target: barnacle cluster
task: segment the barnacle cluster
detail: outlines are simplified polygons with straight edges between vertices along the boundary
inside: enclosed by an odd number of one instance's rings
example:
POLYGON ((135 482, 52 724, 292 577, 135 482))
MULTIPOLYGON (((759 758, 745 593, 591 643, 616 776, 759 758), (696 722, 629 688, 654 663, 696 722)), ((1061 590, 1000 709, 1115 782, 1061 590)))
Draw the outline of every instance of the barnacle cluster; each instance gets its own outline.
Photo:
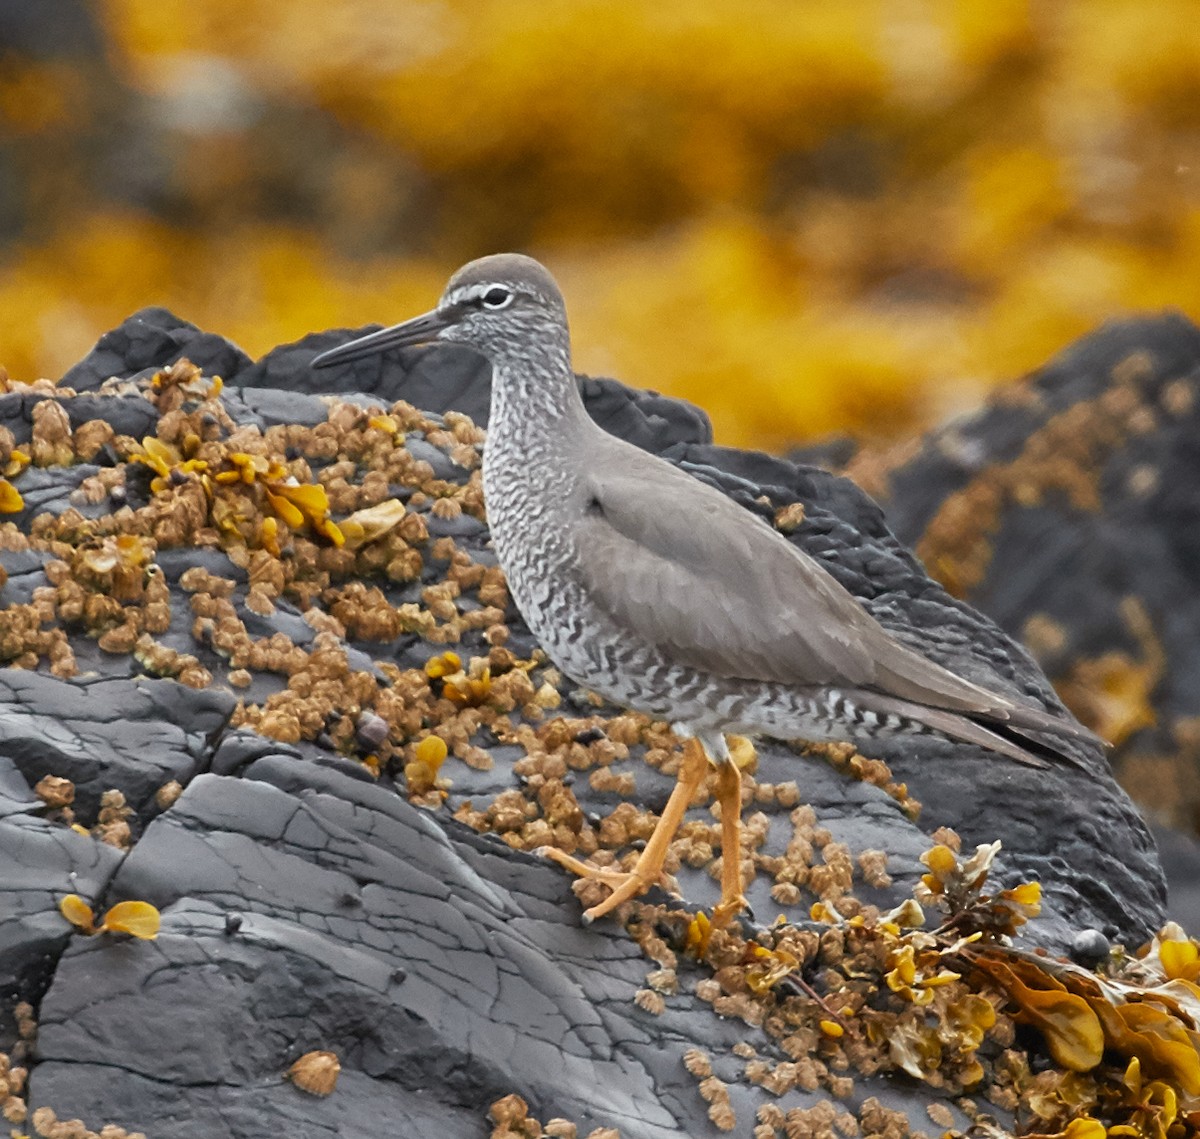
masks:
MULTIPOLYGON (((9 1124, 18 1125, 25 1122, 27 1115, 27 1106, 24 1096, 27 1071, 22 1065, 13 1062, 9 1054, 0 1053, 0 1113, 9 1124)), ((32 1036, 32 1008, 23 1002, 18 1011, 18 1020, 22 1029, 28 1028, 30 1032, 21 1031, 21 1042, 27 1042, 32 1036)))
MULTIPOLYGON (((857 1079, 899 1070, 953 1099, 981 1134, 1057 1135, 1070 1139, 1103 1139, 1103 1135, 1182 1139, 1200 1130, 1200 947, 1171 925, 1138 957, 1116 952, 1096 971, 1013 946, 1021 925, 1038 913, 1041 894, 1036 882, 992 892, 986 884, 1000 845, 985 845, 964 857, 952 832, 941 832, 944 840, 922 856, 927 868, 914 897, 887 914, 864 906, 849 918, 825 901, 814 905, 810 924, 779 923, 752 942, 735 931, 709 928, 703 914, 692 916, 675 948, 651 931, 664 928, 665 913, 645 905, 633 926, 655 966, 638 1006, 653 1014, 678 995, 686 956, 703 956, 711 972, 691 970, 693 994, 724 1017, 735 1017, 760 1030, 766 1041, 735 1045, 741 1077, 778 1099, 793 1090, 825 1092, 830 1099, 810 1109, 786 1108, 769 1101, 757 1111, 755 1138, 914 1133, 908 1119, 867 1098, 855 1111, 857 1079), (938 912, 942 923, 928 931, 925 913, 938 912), (1056 1062, 1051 1068, 1038 1056, 1044 1048, 1056 1062)), ((694 1048, 682 1058, 715 1124, 724 1131, 736 1129, 710 1056, 694 1048)), ((953 1116, 940 1104, 929 1115, 942 1130, 951 1129, 953 1116)))
MULTIPOLYGON (((992 541, 1006 510, 1013 506, 1033 507, 1057 496, 1081 512, 1101 510, 1101 482, 1108 460, 1115 452, 1189 414, 1195 399, 1194 383, 1180 379, 1156 394, 1151 390, 1156 379, 1153 361, 1144 353, 1132 353, 1112 367, 1109 386, 1095 399, 1078 401, 1052 415, 1026 439, 1019 453, 1011 461, 988 464, 960 490, 947 497, 929 524, 916 550, 924 563, 954 595, 964 596, 982 581, 992 560, 992 541)), ((999 402, 1018 400, 1037 405, 1042 400, 1036 388, 1027 384, 996 396, 999 402)), ((951 427, 937 435, 936 444, 953 458, 963 442, 951 427)), ((1143 468, 1142 477, 1151 480, 1144 490, 1153 490, 1154 470, 1143 468)), ((871 472, 863 470, 863 482, 870 490, 871 472)), ((852 462, 849 473, 857 479, 860 473, 852 462)))
POLYGON ((435 733, 458 758, 482 766, 489 760, 471 737, 516 706, 543 711, 523 663, 505 648, 507 591, 497 566, 477 561, 451 537, 429 538, 432 519, 483 518, 478 446, 484 434, 462 415, 431 420, 403 403, 377 413, 334 402, 323 424, 261 428, 234 423, 221 401, 222 384, 182 359, 134 387, 159 411, 155 432, 139 440, 117 435, 103 419, 72 427, 61 401, 73 393, 50 388, 34 406, 30 453, 34 463, 71 465, 91 458, 103 444, 117 460, 81 482, 75 505, 0 529, 5 548, 43 553, 47 583, 0 613, 0 661, 27 668, 46 661, 57 676, 73 676, 78 668, 69 635, 82 633, 106 652, 131 655, 143 671, 202 688, 212 682, 215 667, 237 689, 267 679, 262 697, 242 703, 233 720, 287 742, 324 737, 378 773, 394 759, 403 768, 423 739, 435 733), (397 668, 386 647, 409 636, 437 645, 471 644, 477 654, 444 673, 397 668), (162 550, 181 548, 220 554, 183 571, 179 579, 191 611, 183 611, 157 561, 162 550), (256 617, 270 617, 281 602, 301 611, 312 639, 249 631, 256 617), (413 435, 464 472, 460 482, 441 478, 406 445, 413 435), (346 641, 378 645, 378 672, 351 666, 346 641))
MULTIPOLYGON (((892 450, 859 452, 845 472, 868 491, 887 498, 895 471, 945 461, 971 472, 962 485, 944 497, 916 547, 931 574, 956 596, 980 601, 995 583, 996 538, 1036 531, 1038 510, 1075 518, 1081 535, 1093 527, 1089 517, 1114 516, 1124 510, 1139 514, 1142 502, 1155 518, 1155 501, 1170 491, 1171 441, 1195 413, 1200 393, 1194 374, 1176 374, 1166 357, 1149 348, 1124 352, 1101 373, 1099 362, 1072 364, 1068 371, 1096 388, 1081 399, 1051 373, 1044 387, 1036 378, 998 392, 977 428, 951 424, 922 441, 914 439, 892 450), (1031 424, 1016 452, 981 462, 976 450, 985 436, 1000 439, 1011 416, 1031 424)), ((1135 575, 1107 599, 1088 593, 1091 617, 1081 623, 1050 598, 1047 610, 1026 611, 1019 632, 1074 715, 1118 749, 1114 757, 1118 778, 1144 810, 1189 832, 1195 829, 1197 797, 1193 773, 1198 752, 1194 718, 1168 708, 1161 695, 1169 660, 1169 628, 1152 600, 1153 587, 1135 575)))
POLYGON ((488 1115, 493 1125, 489 1139, 620 1139, 620 1133, 614 1128, 600 1127, 582 1134, 574 1122, 558 1117, 548 1120, 543 1124, 530 1114, 529 1107, 522 1097, 514 1093, 494 1102, 489 1108, 488 1115))
MULTIPOLYGON (((1048 416, 1011 460, 986 464, 960 489, 947 496, 928 525, 916 549, 927 567, 954 595, 968 597, 984 582, 993 561, 995 535, 1010 511, 1058 501, 1079 512, 1101 512, 1102 489, 1113 455, 1136 448, 1139 439, 1166 433, 1195 407, 1197 385, 1189 376, 1159 385, 1152 359, 1144 352, 1134 352, 1114 364, 1103 391, 1094 399, 1080 400, 1048 416)), ((1047 613, 1031 612, 1022 630, 1024 639, 1054 679, 1058 691, 1082 720, 1117 747, 1157 720, 1154 697, 1166 665, 1166 652, 1143 601, 1132 594, 1121 599, 1117 615, 1133 648, 1113 648, 1096 657, 1068 657, 1067 631, 1047 613)), ((1177 815, 1186 826, 1190 794, 1178 786, 1179 778, 1168 761, 1152 779, 1137 779, 1128 771, 1124 780, 1144 804, 1151 794, 1155 811, 1177 815)), ((851 463, 848 472, 870 490, 885 491, 887 471, 907 458, 898 452, 887 458, 869 454, 851 463)), ((1044 410, 1044 398, 1034 384, 1024 384, 997 395, 995 402, 1044 410)), ((1145 463, 1131 470, 1129 492, 1136 496, 1154 493, 1162 475, 1154 466, 1145 463)), ((952 458, 970 446, 952 426, 934 436, 934 446, 952 458)))

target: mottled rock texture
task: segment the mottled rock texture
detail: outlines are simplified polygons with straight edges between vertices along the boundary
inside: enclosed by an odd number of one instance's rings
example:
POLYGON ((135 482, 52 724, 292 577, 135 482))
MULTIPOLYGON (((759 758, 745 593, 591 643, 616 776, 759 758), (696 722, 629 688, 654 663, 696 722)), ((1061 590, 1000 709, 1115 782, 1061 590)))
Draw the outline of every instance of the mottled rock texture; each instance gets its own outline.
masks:
MULTIPOLYGON (((450 785, 444 806, 431 810, 407 800, 402 772, 422 725, 397 726, 392 693, 414 683, 437 715, 459 714, 422 666, 446 650, 486 658, 502 622, 511 654, 527 662, 535 648, 516 614, 467 583, 458 599, 427 593, 451 572, 450 548, 481 568, 495 563, 469 490, 471 458, 453 447, 441 415, 464 408, 485 419, 487 370, 466 353, 417 352, 314 377, 306 361, 345 334, 316 335, 253 363, 228 342, 151 308, 109 334, 62 382, 77 394, 19 390, 0 397, 0 421, 20 447, 52 446, 41 404, 61 402, 69 431, 103 418, 114 431, 85 464, 32 466, 14 480, 26 499, 16 527, 56 535, 51 548, 0 542, 5 605, 34 608, 63 563, 100 573, 87 525, 161 499, 148 465, 128 462, 129 444, 188 410, 148 396, 150 377, 184 357, 225 381, 213 435, 293 425, 334 442, 307 455, 314 472, 338 465, 330 490, 353 502, 357 472, 331 423, 361 442, 398 399, 430 413, 398 436, 424 481, 378 488, 408 505, 413 572, 368 576, 383 600, 353 592, 342 572, 361 563, 310 536, 269 557, 229 552, 212 526, 197 544, 154 542, 149 569, 124 586, 156 621, 149 646, 100 645, 85 616, 64 624, 65 643, 22 632, 26 668, 0 671, 6 710, 0 721, 0 1041, 14 1042, 16 1002, 31 1001, 41 1026, 30 1060, 30 1105, 165 1136, 487 1135, 487 1105, 516 1091, 537 1114, 651 1139, 718 1134, 682 1054, 699 1043, 727 1085, 741 1135, 772 1096, 746 1081, 731 1047, 740 1040, 772 1056, 773 1040, 695 996, 705 965, 680 963, 680 989, 656 1016, 633 1002, 655 964, 615 920, 584 929, 567 876, 519 848, 541 808, 526 735, 482 724, 439 771, 450 785), (56 909, 70 891, 103 908, 126 897, 151 901, 164 912, 156 942, 75 935, 56 909), (45 774, 76 783, 75 820, 92 827, 105 791, 120 790, 131 813, 123 849, 76 832, 32 791, 45 774), (307 1097, 281 1079, 290 1062, 313 1048, 337 1052, 343 1075, 329 1099, 307 1097), (248 644, 274 645, 290 665, 236 667, 221 621, 248 644), (499 801, 519 807, 506 841, 461 824, 499 801), (281 563, 311 556, 319 582, 263 595, 281 563), (265 714, 302 690, 324 709, 318 723, 265 714), (385 770, 375 777, 366 712, 383 719, 385 770), (382 633, 369 622, 404 605, 414 623, 382 633), (206 574, 229 584, 206 594, 195 582, 206 574), (332 660, 325 673, 295 663, 332 660)), ((1080 766, 1026 770, 964 745, 897 740, 877 752, 924 807, 915 822, 890 793, 820 756, 763 741, 755 774, 762 854, 781 856, 793 835, 792 800, 768 789, 795 782, 829 843, 884 852, 890 883, 855 872, 854 895, 889 906, 910 895, 935 829, 952 826, 970 846, 1000 839, 1002 883, 1041 879, 1046 907, 1025 942, 1063 951, 1084 927, 1134 946, 1163 921, 1165 886, 1150 833, 1099 754, 1079 753, 1080 766)), ((960 673, 1058 706, 1032 657, 995 624, 929 578, 871 500, 851 482, 813 466, 713 446, 706 418, 694 408, 603 380, 583 380, 588 407, 606 427, 666 456, 770 519, 800 503, 792 539, 818 558, 892 630, 960 673)), ((577 829, 597 831, 624 799, 657 811, 671 786, 642 736, 604 768, 617 782, 568 773, 562 783, 578 801, 577 829)), ((544 739, 555 717, 612 717, 535 659, 529 673, 542 705, 513 711, 544 739)), ((938 505, 971 480, 890 467, 896 510, 905 480, 944 481, 896 515, 907 538, 930 533, 938 505)), ((1049 371, 1074 393, 1100 392, 1113 366, 1107 330, 1049 371)), ((937 1090, 880 1076, 857 1080, 848 1107, 874 1094, 923 1125, 937 1090)), ((987 541, 1013 574, 1052 560, 1048 543, 999 521, 987 541)), ((806 920, 813 892, 781 899, 761 873, 748 891, 758 921, 806 920)), ((1164 486, 1162 511, 1140 514, 1142 544, 1195 541, 1153 530, 1188 508, 1164 486)), ((1002 431, 978 423, 976 451, 1003 437, 1016 455, 1035 426, 1027 409, 1002 431)), ((1195 329, 1172 320, 1139 324, 1148 345, 1195 345, 1195 329)), ((678 880, 688 905, 711 905, 718 889, 705 869, 683 867, 678 880)), ((1039 587, 1024 614, 1000 606, 1011 633, 1044 610, 1061 622, 1067 610, 1039 587)), ((786 1092, 783 1110, 829 1099, 821 1088, 786 1092)), ((1096 652, 1082 625, 1066 652, 1096 652)), ((1165 429, 1156 421, 1137 437, 1149 448, 1165 429)), ((173 485, 185 484, 182 437, 173 485)), ((713 824, 702 805, 690 817, 713 824)))

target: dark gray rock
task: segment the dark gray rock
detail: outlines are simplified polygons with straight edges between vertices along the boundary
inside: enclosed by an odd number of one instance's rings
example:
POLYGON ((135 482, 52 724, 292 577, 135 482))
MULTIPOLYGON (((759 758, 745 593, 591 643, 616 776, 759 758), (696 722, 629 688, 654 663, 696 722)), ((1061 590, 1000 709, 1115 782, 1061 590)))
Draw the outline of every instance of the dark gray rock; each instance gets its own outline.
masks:
MULTIPOLYGON (((238 779, 201 775, 169 812, 155 820, 113 880, 109 900, 131 897, 152 901, 164 911, 164 927, 154 944, 76 938, 60 962, 39 1014, 38 1062, 31 1075, 31 1106, 52 1105, 58 1114, 117 1119, 163 1139, 220 1131, 243 1138, 277 1136, 282 1125, 297 1137, 391 1133, 439 1118, 438 1135, 484 1136, 486 1105, 517 1089, 542 1119, 564 1114, 586 1131, 612 1125, 632 1139, 678 1139, 719 1134, 680 1059, 690 1040, 716 1055, 715 1068, 732 1082, 733 1106, 744 1122, 768 1099, 784 1109, 815 1104, 821 1094, 792 1092, 778 1100, 739 1081, 729 1048, 749 1031, 735 1020, 722 1021, 692 995, 671 996, 661 1017, 645 1013, 631 1000, 651 964, 612 922, 582 930, 568 885, 555 867, 410 806, 395 794, 284 755, 264 755, 238 779), (310 1101, 280 1079, 292 1060, 312 1049, 334 1050, 344 1067, 337 1093, 327 1101, 310 1101), (148 1027, 160 1009, 170 1008, 170 1046, 148 1027)), ((925 1096, 890 1089, 892 1103, 919 1115, 925 1096)), ((890 1092, 886 1080, 861 1081, 854 1099, 890 1092)))
POLYGON ((22 510, 4 518, 20 527, 26 527, 33 518, 43 514, 57 516, 72 508, 86 517, 97 517, 112 512, 112 502, 88 503, 77 492, 82 482, 97 473, 98 468, 89 464, 79 464, 68 469, 30 467, 24 472, 19 484, 24 504, 22 510))
POLYGON ((702 410, 685 401, 662 396, 655 392, 631 388, 613 379, 581 377, 581 389, 585 405, 592 418, 604 429, 645 449, 657 453, 679 443, 702 446, 711 444, 712 435, 711 422, 702 410))
POLYGON ((16 1038, 13 1010, 20 1000, 37 1006, 55 974, 59 958, 74 933, 58 911, 58 904, 67 894, 76 893, 89 900, 100 897, 123 857, 119 851, 38 816, 44 806, 27 791, 20 794, 20 774, 10 759, 0 756, 0 890, 0 1050, 8 1050, 16 1038))
MULTIPOLYGON (((1195 772, 1200 759, 1192 727, 1200 716, 1200 461, 1200 329, 1179 313, 1110 323, 1074 345, 1028 379, 1020 393, 1002 393, 981 410, 930 434, 917 454, 886 474, 887 518, 905 544, 923 542, 931 557, 953 563, 957 555, 930 526, 949 497, 961 492, 995 504, 995 523, 983 533, 988 555, 984 575, 967 581, 963 595, 1012 636, 1022 636, 1032 619, 1055 630, 1057 642, 1042 645, 1038 662, 1054 680, 1068 680, 1079 667, 1113 654, 1129 669, 1149 668, 1151 685, 1143 700, 1132 687, 1126 697, 1148 722, 1117 740, 1112 765, 1160 822, 1173 824, 1194 835, 1200 808, 1195 772), (1027 441, 1039 438, 1090 456, 1079 476, 1096 491, 1095 503, 1083 501, 1029 460, 1027 441), (1039 490, 1036 502, 1021 501, 1010 492, 1010 463, 1025 471, 1025 483, 1039 490)), ((1193 884, 1185 875, 1175 880, 1183 907, 1193 884)))
POLYGON ((310 335, 293 344, 279 346, 238 376, 238 383, 250 387, 279 388, 307 393, 364 393, 384 399, 389 404, 400 399, 427 411, 457 410, 471 417, 476 423, 485 424, 490 400, 490 367, 482 357, 468 349, 455 345, 403 350, 355 361, 343 366, 316 371, 308 367, 314 355, 380 327, 367 326, 357 331, 345 330, 310 335))
POLYGON ((35 589, 44 586, 47 582, 42 568, 50 556, 43 551, 25 550, 0 550, 0 564, 8 578, 0 589, 0 601, 4 606, 28 604, 35 589))
MULTIPOLYGON (((246 416, 247 420, 256 421, 265 426, 288 423, 311 426, 326 420, 328 407, 317 395, 283 389, 269 388, 240 387, 232 389, 250 414, 246 416)), ((244 372, 238 379, 239 384, 245 381, 244 372)))
POLYGON ((435 1100, 467 1134, 482 1134, 482 1107, 519 1086, 540 1109, 569 1114, 590 1128, 604 1122, 648 1139, 682 1134, 654 1089, 656 1070, 665 1066, 648 1019, 630 1000, 647 966, 636 947, 615 929, 580 930, 565 880, 553 868, 435 819, 392 794, 286 757, 264 757, 239 780, 207 776, 195 780, 174 808, 153 823, 113 883, 113 894, 151 900, 165 911, 165 929, 154 945, 77 941, 60 965, 52 992, 42 1003, 33 1103, 54 1103, 56 1111, 125 1119, 164 1139, 195 1135, 233 1112, 238 1136, 276 1135, 281 1124, 300 1135, 393 1133, 395 1118, 428 1118, 435 1100), (333 1049, 361 1085, 312 1110, 279 1076, 303 1051, 333 1049), (174 1012, 170 1049, 145 1031, 148 999, 168 1001, 174 1012), (130 1097, 130 1088, 173 1088, 175 1096, 130 1097), (232 908, 243 916, 236 934, 226 934, 224 916, 232 908), (133 1075, 133 1083, 112 1079, 112 1064, 133 1075), (294 1024, 285 1010, 304 1006, 309 1012, 294 1024))
POLYGON ((61 384, 79 391, 94 390, 111 377, 130 377, 145 369, 161 369, 185 357, 209 374, 231 379, 251 364, 249 357, 230 341, 214 334, 206 333, 163 308, 149 307, 140 310, 129 317, 118 327, 103 335, 89 354, 64 375, 61 384))
MULTIPOLYGON (((742 1128, 768 1096, 745 1081, 729 1047, 744 1036, 769 1055, 775 1045, 740 1022, 722 1020, 692 994, 699 965, 657 1018, 632 1003, 652 965, 615 922, 584 928, 564 873, 409 802, 323 736, 290 748, 227 724, 236 701, 223 687, 228 662, 192 635, 192 611, 178 579, 195 565, 235 582, 234 603, 252 635, 311 643, 314 629, 288 601, 264 615, 245 608, 247 575, 218 550, 160 549, 156 561, 172 588, 173 621, 163 643, 197 656, 216 678, 205 693, 132 675, 130 658, 102 652, 79 632, 71 636, 83 677, 68 683, 32 672, 0 671, 0 861, 0 933, 15 950, 0 998, 40 1001, 41 1032, 31 1078, 32 1105, 155 1135, 317 1136, 403 1133, 482 1137, 487 1104, 516 1091, 541 1119, 567 1114, 586 1130, 612 1124, 634 1139, 716 1135, 681 1055, 695 1042, 713 1053, 742 1128), (134 849, 127 858, 49 819, 28 790, 44 773, 75 779, 85 822, 104 788, 119 787, 137 810, 134 849), (125 897, 151 900, 164 910, 164 930, 154 944, 72 934, 55 907, 71 889, 101 908, 125 897), (299 1053, 318 1048, 338 1051, 344 1070, 338 1094, 325 1101, 307 1098, 280 1078, 299 1053), (8 866, 48 863, 35 891, 6 890, 8 866), (161 813, 153 793, 171 778, 187 786, 182 799, 161 813)), ((1041 879, 1046 906, 1024 943, 1068 951, 1082 928, 1136 945, 1163 919, 1162 878, 1149 832, 1097 753, 1045 771, 1019 768, 971 748, 922 740, 893 742, 879 752, 926 806, 915 824, 886 793, 779 743, 762 744, 758 780, 796 783, 836 842, 887 852, 891 886, 856 891, 882 906, 909 897, 933 829, 953 825, 969 844, 1003 840, 996 884, 1041 879)), ((608 381, 583 380, 590 408, 608 428, 667 456, 761 515, 800 501, 806 517, 791 539, 823 563, 895 633, 961 673, 1057 707, 1053 693, 1032 659, 992 622, 933 583, 889 529, 880 508, 850 482, 815 467, 713 446, 705 417, 690 407, 608 381)), ((236 390, 224 406, 239 423, 317 422, 324 413, 307 361, 341 334, 325 334, 223 372, 236 390)), ((446 396, 486 408, 487 371, 472 360, 432 351, 377 363, 378 376, 332 375, 370 400, 446 396)), ((229 347, 156 309, 109 335, 78 374, 134 375, 195 347, 230 362, 229 347)), ((522 784, 511 769, 522 748, 492 745, 489 772, 447 760, 451 807, 522 784)), ((405 634, 390 645, 347 639, 350 666, 387 684, 382 662, 415 669, 444 648, 405 634)), ((860 1081, 854 1098, 876 1094, 923 1125, 931 1091, 881 1079, 860 1081)), ((635 776, 635 801, 659 810, 671 785, 635 752, 621 769, 635 776)), ((748 890, 758 921, 805 920, 810 899, 781 907, 761 876, 748 890)), ((39 557, 4 552, 10 603, 44 583, 39 557)), ((476 520, 449 529, 421 506, 432 535, 450 532, 476 562, 491 564, 486 531, 476 520)), ((49 511, 66 502, 74 471, 22 474, 49 511)), ((373 581, 394 605, 413 599, 446 568, 427 556, 421 583, 373 581)), ((782 852, 793 830, 787 808, 767 802, 767 851, 782 852)), ((717 887, 705 872, 684 869, 678 879, 689 904, 711 904, 717 887)), ((440 449, 415 434, 407 442, 446 479, 466 476, 440 449)), ((610 812, 618 799, 577 780, 574 789, 585 812, 610 812)), ((244 692, 253 703, 288 681, 264 672, 244 692)), ((510 648, 528 654, 534 643, 512 613, 510 648)), ((465 658, 487 652, 478 631, 455 647, 465 658)), ((581 694, 564 684, 562 712, 571 714, 581 694)), ((809 1105, 823 1095, 794 1093, 780 1107, 809 1105)), ((130 502, 149 493, 129 482, 130 502)))
POLYGON ((1030 400, 1001 400, 930 435, 920 454, 888 474, 887 517, 904 543, 917 543, 948 496, 994 476, 997 466, 1017 459, 1027 440, 1069 409, 1077 414, 1102 409, 1101 400, 1127 395, 1129 405, 1116 416, 1116 438, 1096 452, 1100 510, 1087 509, 1052 491, 1034 506, 1003 500, 987 574, 967 597, 1015 635, 1034 612, 1052 619, 1064 628, 1065 643, 1042 663, 1054 676, 1081 655, 1094 656, 1109 648, 1129 649, 1134 638, 1119 611, 1123 598, 1136 597, 1146 605, 1168 660, 1154 704, 1162 716, 1159 731, 1138 742, 1148 747, 1169 745, 1169 733, 1180 719, 1200 714, 1200 593, 1194 568, 1200 560, 1200 376, 1200 330, 1180 314, 1166 316, 1111 323, 1074 346, 1029 379, 1030 400))
POLYGON ((88 823, 93 821, 103 790, 119 789, 136 812, 146 811, 157 789, 171 780, 187 783, 206 764, 211 744, 230 716, 235 702, 229 693, 216 688, 198 692, 172 681, 138 678, 130 680, 101 678, 68 682, 32 671, 0 669, 0 701, 6 710, 0 720, 0 758, 10 760, 31 786, 47 774, 67 778, 76 784, 76 806, 88 823))
POLYGON ((43 804, 32 791, 28 782, 12 760, 6 758, 0 765, 0 819, 22 812, 41 809, 43 804))

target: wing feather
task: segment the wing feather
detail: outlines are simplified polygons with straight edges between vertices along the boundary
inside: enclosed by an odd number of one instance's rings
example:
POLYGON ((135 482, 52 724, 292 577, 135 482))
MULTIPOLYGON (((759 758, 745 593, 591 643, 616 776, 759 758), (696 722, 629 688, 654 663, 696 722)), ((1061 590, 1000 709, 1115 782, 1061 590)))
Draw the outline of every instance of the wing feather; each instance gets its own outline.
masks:
POLYGON ((581 571, 593 598, 621 625, 690 667, 734 678, 816 686, 862 686, 932 706, 1005 719, 1018 705, 960 678, 896 641, 817 561, 725 495, 672 466, 632 447, 620 450, 621 463, 607 463, 587 475, 585 518, 576 532, 581 571))

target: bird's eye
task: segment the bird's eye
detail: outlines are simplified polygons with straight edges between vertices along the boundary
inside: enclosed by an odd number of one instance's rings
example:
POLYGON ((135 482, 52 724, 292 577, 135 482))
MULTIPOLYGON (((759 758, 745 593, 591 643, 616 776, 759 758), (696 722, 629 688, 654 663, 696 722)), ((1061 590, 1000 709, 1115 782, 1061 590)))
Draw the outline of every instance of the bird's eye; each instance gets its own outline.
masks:
POLYGON ((507 288, 497 286, 489 289, 481 298, 481 302, 484 307, 495 310, 505 308, 513 300, 513 293, 507 288))

